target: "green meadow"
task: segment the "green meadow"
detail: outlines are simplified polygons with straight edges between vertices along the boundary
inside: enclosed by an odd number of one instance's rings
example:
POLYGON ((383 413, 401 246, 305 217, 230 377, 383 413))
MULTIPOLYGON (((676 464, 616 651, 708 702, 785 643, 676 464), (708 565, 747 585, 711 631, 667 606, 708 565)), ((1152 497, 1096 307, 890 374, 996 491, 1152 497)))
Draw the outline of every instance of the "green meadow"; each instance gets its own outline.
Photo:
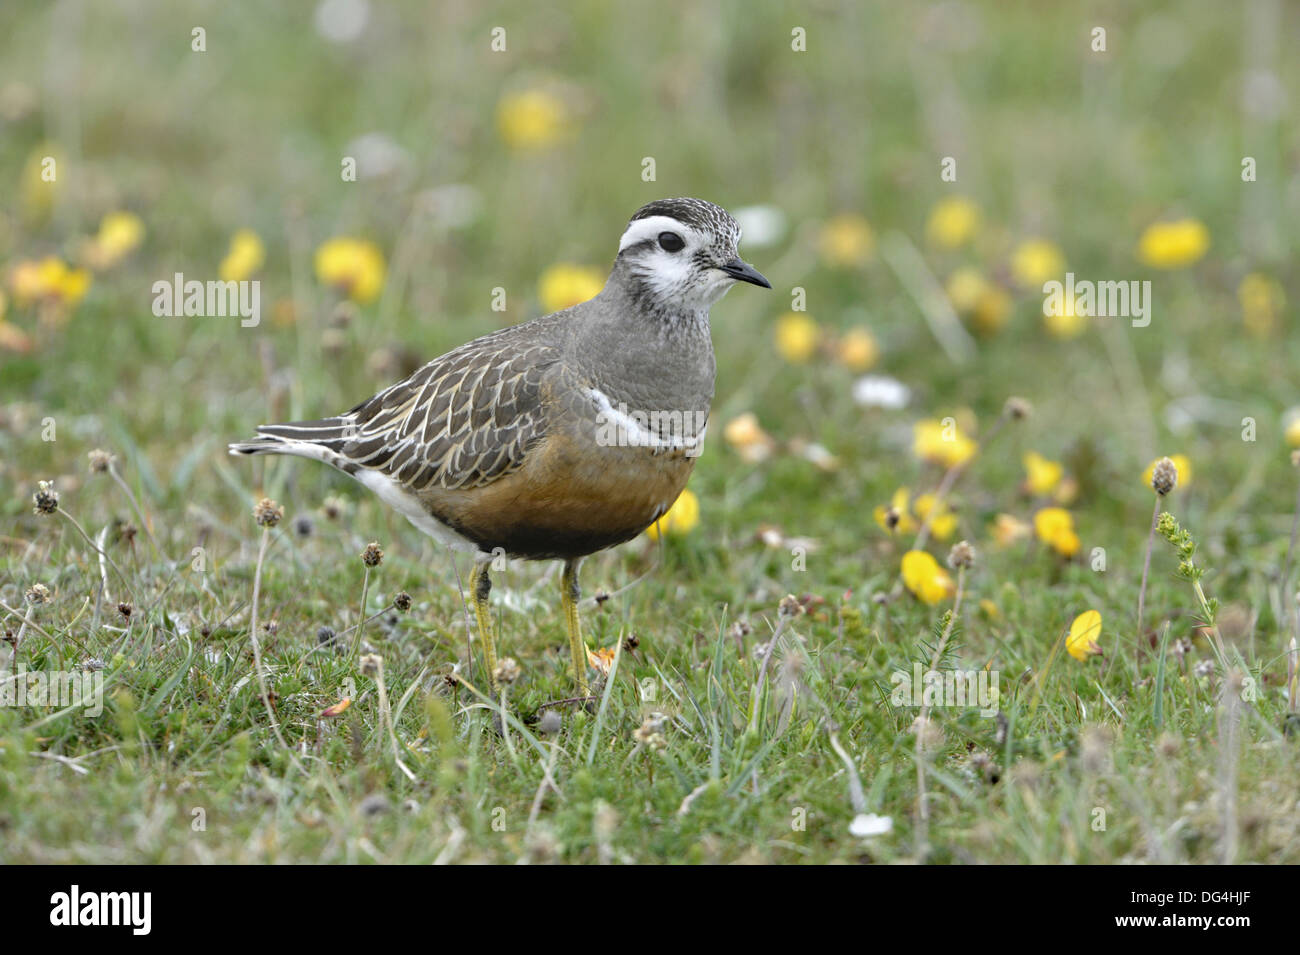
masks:
POLYGON ((1283 52, 1300 12, 1282 2, 1105 4, 687 2, 571 5, 347 2, 235 5, 65 2, 0 6, 0 754, 0 861, 11 863, 517 863, 1294 863, 1300 860, 1296 700, 1300 403, 1293 262, 1300 219, 1300 63, 1283 52), (556 566, 515 562, 493 575, 499 649, 520 671, 503 693, 491 693, 464 593, 469 566, 344 475, 311 461, 226 454, 258 424, 337 414, 458 344, 598 292, 631 213, 651 199, 686 195, 723 204, 747 226, 740 250, 774 288, 738 287, 711 310, 719 377, 705 452, 663 531, 588 558, 582 572, 593 697, 575 700, 556 566), (1046 316, 1044 285, 1068 276, 1077 296, 1046 316), (1145 472, 1167 455, 1178 485, 1158 496, 1145 472), (253 519, 263 497, 284 508, 275 527, 253 519), (203 301, 186 314, 184 281, 202 283, 203 301), (51 687, 51 699, 18 698, 18 684, 51 687), (58 695, 74 684, 91 688, 90 706, 58 695), (226 281, 251 284, 219 308, 226 281))

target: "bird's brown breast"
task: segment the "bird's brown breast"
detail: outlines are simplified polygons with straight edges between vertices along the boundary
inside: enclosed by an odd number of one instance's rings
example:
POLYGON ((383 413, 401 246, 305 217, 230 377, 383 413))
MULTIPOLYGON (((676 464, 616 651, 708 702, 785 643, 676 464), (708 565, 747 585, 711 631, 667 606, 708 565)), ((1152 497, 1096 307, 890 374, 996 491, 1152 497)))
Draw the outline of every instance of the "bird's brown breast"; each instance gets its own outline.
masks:
POLYGON ((548 435, 529 451, 523 466, 486 486, 461 489, 430 488, 421 495, 433 515, 489 553, 500 547, 507 555, 529 559, 567 559, 586 555, 626 541, 641 533, 669 508, 685 486, 696 459, 680 452, 655 454, 642 447, 604 447, 562 432, 548 435))

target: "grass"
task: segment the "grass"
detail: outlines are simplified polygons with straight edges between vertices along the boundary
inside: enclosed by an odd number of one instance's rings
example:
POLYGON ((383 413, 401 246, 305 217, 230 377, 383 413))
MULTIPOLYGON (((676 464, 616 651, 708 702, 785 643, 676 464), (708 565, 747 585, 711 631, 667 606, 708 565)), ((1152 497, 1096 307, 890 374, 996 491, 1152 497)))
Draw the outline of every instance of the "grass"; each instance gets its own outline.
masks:
POLYGON ((1267 16, 1207 2, 1108 12, 1109 54, 1088 51, 1095 15, 1087 5, 816 9, 771 2, 717 7, 436 10, 415 2, 384 5, 360 41, 331 45, 286 9, 249 19, 204 6, 4 8, 0 176, 0 269, 53 252, 69 258, 105 212, 130 207, 147 223, 146 241, 58 322, 10 301, 5 319, 32 336, 30 352, 0 352, 0 600, 22 615, 26 589, 43 582, 55 595, 24 627, 19 659, 32 670, 103 661, 105 712, 0 706, 0 860, 7 862, 833 862, 1300 862, 1286 678, 1295 577, 1288 556, 1297 478, 1281 437, 1300 359, 1292 306, 1270 332, 1245 326, 1235 291, 1247 271, 1278 276, 1293 302, 1297 215, 1285 169, 1297 135, 1239 87, 1248 68, 1268 73, 1294 99, 1298 66, 1269 52, 1267 16), (739 289, 713 310, 720 377, 710 441, 691 481, 702 515, 692 532, 597 555, 583 567, 588 643, 621 649, 593 707, 558 702, 572 694, 556 567, 516 564, 493 576, 500 651, 521 664, 503 709, 474 662, 461 586, 469 569, 343 477, 309 462, 228 459, 223 446, 258 423, 343 410, 420 361, 485 331, 541 313, 536 276, 557 261, 605 265, 627 217, 643 201, 677 193, 781 208, 791 227, 775 245, 741 248, 776 290, 739 289), (1052 238, 1080 278, 1153 280, 1153 324, 1095 321, 1069 341, 1044 331, 1037 291, 1015 292, 1008 325, 956 362, 935 341, 907 270, 917 261, 940 282, 965 263, 1003 282, 1013 246, 1032 235, 1052 238), (901 486, 934 491, 944 473, 910 453, 915 421, 952 414, 985 436, 1012 395, 1035 408, 992 440, 953 486, 959 526, 929 548, 942 564, 952 542, 968 538, 978 551, 956 619, 897 590, 899 562, 913 535, 889 536, 871 516, 901 486), (913 389, 906 410, 863 409, 851 397, 856 373, 832 361, 789 363, 773 347, 772 329, 798 285, 823 330, 868 325, 882 348, 878 368, 913 389), (212 278, 235 228, 264 237, 263 323, 152 316, 150 286, 176 272, 212 278), (1000 719, 967 707, 934 707, 924 756, 929 825, 918 832, 916 708, 890 703, 891 675, 930 662, 949 623, 942 665, 1000 672, 1000 719), (1062 463, 1079 488, 1071 507, 1083 548, 1072 562, 1031 541, 1000 548, 989 527, 1000 512, 1031 518, 1020 457, 1032 449, 1062 463), (374 237, 390 264, 383 296, 346 314, 312 276, 311 250, 339 233, 374 237), (1178 574, 1179 554, 1156 536, 1140 634, 1136 607, 1153 501, 1140 475, 1155 456, 1184 452, 1196 472, 1162 504, 1196 540, 1200 592, 1178 574), (503 146, 493 116, 502 93, 537 86, 557 89, 574 117, 568 139, 536 154, 503 146), (1191 268, 1155 271, 1133 255, 1144 226, 1176 213, 1206 222, 1213 245, 1191 268), (978 201, 984 220, 971 246, 946 253, 925 243, 928 210, 954 191, 978 201), (866 215, 878 249, 861 267, 834 267, 819 248, 820 223, 842 211, 866 215), (382 131, 402 152, 391 174, 342 183, 338 159, 369 131, 382 131), (463 228, 417 213, 431 189, 451 182, 475 189, 478 214, 463 228), (722 424, 750 410, 779 444, 774 456, 753 464, 722 440, 722 424), (1064 653, 1063 632, 1084 609, 1101 611, 1103 657, 1081 662, 1064 653), (22 172, 54 143, 64 170, 52 200, 22 172), (96 545, 59 516, 31 513, 38 480, 56 480, 61 505, 96 545), (249 625, 263 533, 256 624, 279 741, 259 686, 249 625), (285 520, 264 533, 251 509, 264 494, 285 505, 285 520), (863 839, 848 832, 860 812, 892 818, 892 832, 863 839), (805 558, 761 539, 771 529, 813 542, 805 558), (94 448, 110 450, 123 485, 86 467, 94 448), (825 446, 838 464, 824 471, 790 446, 825 446), (368 575, 359 554, 373 540, 386 556, 368 575), (958 157, 957 184, 938 179, 943 155, 958 157), (490 29, 507 27, 508 53, 490 53, 490 29), (1240 181, 1241 156, 1259 159, 1259 181, 1240 181), (807 28, 808 53, 789 50, 794 25, 807 28), (190 52, 190 29, 202 23, 208 52, 190 52), (1222 658, 1203 618, 1217 611, 1222 658), (641 180, 643 157, 656 158, 657 182, 641 180))

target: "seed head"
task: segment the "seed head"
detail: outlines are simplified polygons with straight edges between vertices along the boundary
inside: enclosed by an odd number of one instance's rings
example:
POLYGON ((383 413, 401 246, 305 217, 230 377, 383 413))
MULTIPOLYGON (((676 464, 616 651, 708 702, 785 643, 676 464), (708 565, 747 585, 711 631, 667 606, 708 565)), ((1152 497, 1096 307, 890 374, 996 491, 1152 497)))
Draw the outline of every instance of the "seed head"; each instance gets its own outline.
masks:
POLYGON ((25 593, 25 598, 28 603, 34 606, 40 606, 52 602, 52 595, 49 589, 44 584, 36 583, 31 586, 25 593))
POLYGON ((37 490, 33 496, 34 513, 48 515, 55 513, 58 509, 59 503, 59 496, 52 483, 48 481, 39 481, 37 490))
POLYGON ((277 526, 284 516, 284 508, 269 498, 263 498, 255 506, 253 513, 256 522, 259 526, 270 528, 277 526))
POLYGON ((1178 470, 1176 464, 1168 457, 1163 457, 1153 466, 1151 485, 1154 491, 1161 496, 1166 495, 1177 486, 1178 478, 1178 470))
POLYGON ((332 521, 337 520, 347 511, 347 506, 346 501, 336 496, 330 496, 325 499, 321 506, 321 510, 325 517, 332 521))
POLYGON ((361 558, 365 566, 371 568, 379 566, 382 562, 383 558, 383 551, 377 542, 369 542, 361 553, 361 558))
POLYGON ((377 654, 367 654, 360 657, 359 661, 361 673, 366 676, 373 676, 377 675, 382 664, 382 657, 377 654))
POLYGON ((1004 410, 1008 417, 1014 420, 1021 420, 1029 416, 1032 411, 1032 407, 1028 401, 1022 398, 1016 397, 1009 397, 1005 403, 1004 410))
POLYGON ((493 671, 493 679, 500 684, 511 684, 517 680, 521 673, 521 668, 515 659, 511 657, 505 657, 499 661, 493 671))
POLYGON ((412 603, 412 599, 410 595, 403 591, 396 594, 393 599, 393 606, 400 612, 406 613, 411 609, 412 603))
POLYGON ((778 612, 779 616, 788 617, 794 617, 805 611, 797 597, 791 594, 781 598, 778 608, 778 612))
POLYGON ((129 620, 133 613, 133 606, 128 602, 120 602, 117 607, 119 613, 124 619, 129 620))
POLYGON ((641 725, 634 731, 633 736, 636 742, 654 751, 658 751, 667 747, 667 741, 663 731, 667 721, 667 715, 657 712, 652 712, 646 716, 641 725))
POLYGON ((952 569, 969 568, 974 565, 976 554, 975 548, 967 540, 961 540, 951 548, 948 558, 948 564, 952 569))
POLYGON ((556 735, 561 731, 563 723, 563 719, 560 713, 553 709, 546 709, 539 719, 537 724, 539 732, 544 735, 556 735))
POLYGON ((109 470, 114 459, 110 453, 101 449, 94 449, 88 453, 89 468, 91 473, 103 473, 109 470))

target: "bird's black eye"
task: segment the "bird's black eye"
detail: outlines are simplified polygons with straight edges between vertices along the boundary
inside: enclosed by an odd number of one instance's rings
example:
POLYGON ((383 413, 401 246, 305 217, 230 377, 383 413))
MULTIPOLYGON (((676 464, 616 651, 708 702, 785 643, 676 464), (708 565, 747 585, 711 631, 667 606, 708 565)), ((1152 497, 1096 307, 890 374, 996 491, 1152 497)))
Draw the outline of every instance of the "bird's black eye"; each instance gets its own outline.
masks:
POLYGON ((661 232, 658 237, 658 241, 661 248, 667 252, 674 253, 683 249, 685 244, 683 239, 678 234, 671 232, 661 232))

